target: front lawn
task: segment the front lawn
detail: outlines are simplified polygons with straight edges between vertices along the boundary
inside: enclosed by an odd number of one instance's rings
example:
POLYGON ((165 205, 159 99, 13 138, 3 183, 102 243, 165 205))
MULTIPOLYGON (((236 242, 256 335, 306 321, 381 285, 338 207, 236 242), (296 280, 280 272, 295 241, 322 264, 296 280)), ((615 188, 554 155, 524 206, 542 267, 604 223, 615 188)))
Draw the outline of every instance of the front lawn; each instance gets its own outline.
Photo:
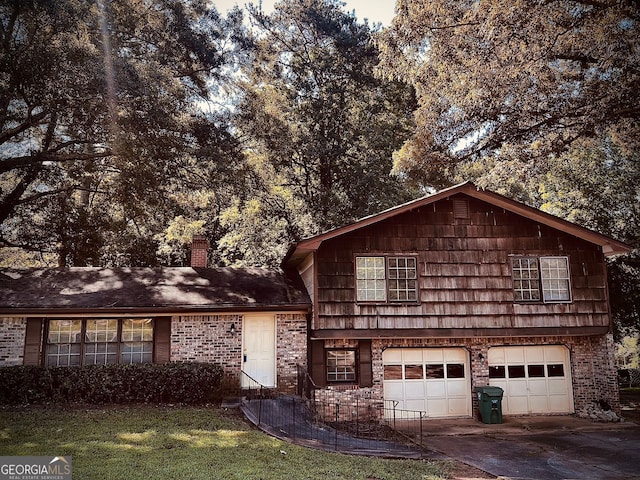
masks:
POLYGON ((36 455, 43 456, 73 456, 73 480, 94 479, 160 480, 165 479, 239 479, 245 480, 308 479, 415 479, 420 480, 446 478, 452 465, 445 463, 404 460, 376 459, 323 452, 296 446, 272 438, 248 425, 238 414, 215 408, 159 407, 138 407, 76 408, 54 407, 0 410, 0 456, 36 455))

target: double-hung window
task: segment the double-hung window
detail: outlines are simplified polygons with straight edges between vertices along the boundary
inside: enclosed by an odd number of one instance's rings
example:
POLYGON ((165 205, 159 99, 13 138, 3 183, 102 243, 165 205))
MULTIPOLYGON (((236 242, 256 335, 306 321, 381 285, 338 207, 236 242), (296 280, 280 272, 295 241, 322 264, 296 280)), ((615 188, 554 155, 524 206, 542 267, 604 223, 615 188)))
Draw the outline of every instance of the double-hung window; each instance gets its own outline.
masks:
POLYGON ((151 363, 153 359, 153 320, 148 318, 132 319, 53 319, 49 321, 46 340, 46 366, 67 366, 122 363, 126 364, 137 363, 151 363))
POLYGON ((358 302, 417 302, 417 261, 415 257, 405 256, 358 256, 356 260, 356 297, 358 302))
POLYGON ((517 302, 538 302, 542 301, 546 303, 563 302, 571 302, 571 296, 569 268, 568 257, 512 257, 512 266, 514 297, 517 302))

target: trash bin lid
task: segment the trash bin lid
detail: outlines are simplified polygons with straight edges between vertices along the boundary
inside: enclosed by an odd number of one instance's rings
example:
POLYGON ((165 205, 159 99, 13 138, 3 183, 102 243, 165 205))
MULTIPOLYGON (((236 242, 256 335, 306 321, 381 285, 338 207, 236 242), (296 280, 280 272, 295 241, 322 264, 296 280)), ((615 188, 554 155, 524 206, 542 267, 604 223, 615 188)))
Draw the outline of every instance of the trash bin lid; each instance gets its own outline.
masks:
POLYGON ((502 397, 504 391, 502 388, 494 386, 478 386, 480 387, 476 387, 476 391, 488 395, 486 396, 498 397, 502 397))

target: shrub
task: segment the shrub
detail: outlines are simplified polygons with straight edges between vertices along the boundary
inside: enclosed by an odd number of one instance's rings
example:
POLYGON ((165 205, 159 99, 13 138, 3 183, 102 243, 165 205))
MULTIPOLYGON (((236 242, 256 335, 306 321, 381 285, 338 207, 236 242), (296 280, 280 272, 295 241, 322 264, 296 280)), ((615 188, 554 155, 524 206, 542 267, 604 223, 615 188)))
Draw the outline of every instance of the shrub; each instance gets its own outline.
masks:
POLYGON ((0 368, 0 404, 17 404, 78 402, 95 404, 160 403, 201 404, 219 401, 224 395, 223 369, 218 365, 202 363, 176 363, 163 364, 95 365, 80 367, 53 367, 19 366, 0 368))

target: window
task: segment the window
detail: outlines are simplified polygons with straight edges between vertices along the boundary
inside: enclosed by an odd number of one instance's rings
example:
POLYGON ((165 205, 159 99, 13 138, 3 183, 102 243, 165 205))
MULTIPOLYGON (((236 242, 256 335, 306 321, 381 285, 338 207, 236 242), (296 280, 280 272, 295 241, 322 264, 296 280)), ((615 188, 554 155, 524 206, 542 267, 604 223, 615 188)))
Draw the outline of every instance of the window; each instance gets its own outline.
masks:
POLYGON ((512 261, 513 284, 515 301, 532 302, 543 301, 548 303, 555 302, 567 302, 571 301, 568 257, 514 257, 512 261))
POLYGON ((357 301, 364 301, 384 302, 388 300, 394 302, 417 302, 417 261, 415 257, 403 257, 397 256, 389 257, 377 256, 375 257, 356 257, 356 281, 357 301))
POLYGON ((135 363, 149 363, 153 361, 153 320, 148 318, 141 319, 62 319, 50 320, 48 324, 48 333, 46 339, 46 358, 45 362, 47 366, 65 366, 122 363, 128 364, 135 363))
POLYGON ((356 380, 356 354, 355 350, 327 350, 327 382, 351 382, 356 380))

